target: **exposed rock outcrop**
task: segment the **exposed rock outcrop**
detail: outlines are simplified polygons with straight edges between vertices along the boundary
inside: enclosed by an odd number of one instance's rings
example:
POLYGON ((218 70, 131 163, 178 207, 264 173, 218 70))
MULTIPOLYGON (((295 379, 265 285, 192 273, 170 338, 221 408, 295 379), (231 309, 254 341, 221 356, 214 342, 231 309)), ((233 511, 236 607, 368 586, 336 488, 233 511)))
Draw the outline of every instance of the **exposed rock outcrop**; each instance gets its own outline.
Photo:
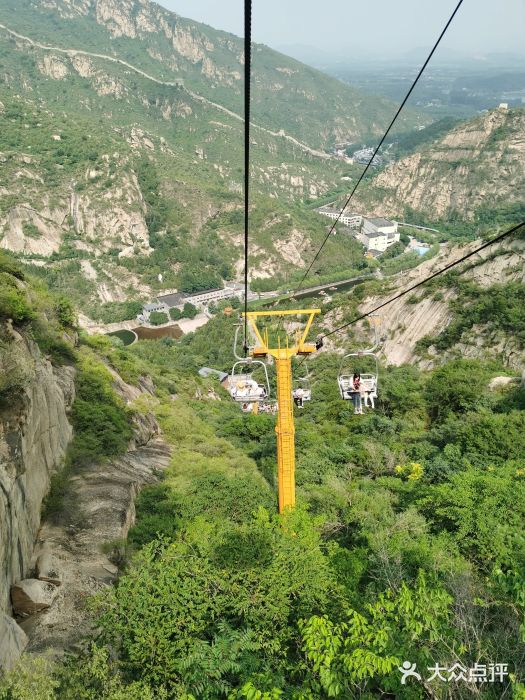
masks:
POLYGON ((426 220, 445 218, 453 213, 467 220, 473 220, 476 212, 482 207, 506 206, 522 202, 525 192, 525 181, 523 165, 525 154, 525 111, 517 110, 495 110, 455 127, 442 138, 419 152, 401 159, 389 166, 360 191, 352 205, 365 213, 399 218, 403 217, 406 206, 423 214, 426 220))
MULTIPOLYGON (((41 504, 49 488, 52 475, 61 468, 72 430, 67 415, 74 399, 74 370, 70 367, 56 368, 42 356, 36 345, 9 328, 9 342, 4 344, 4 350, 17 355, 17 366, 25 369, 10 392, 10 402, 0 406, 0 668, 11 668, 27 643, 25 635, 7 615, 11 610, 10 590, 13 583, 24 579, 30 571, 34 545, 40 523, 41 504)), ((15 591, 13 600, 17 605, 25 595, 27 581, 15 591)), ((51 584, 38 581, 30 586, 34 593, 37 588, 46 587, 51 584)), ((42 596, 33 599, 33 612, 41 606, 42 596)))
POLYGON ((154 483, 159 474, 169 463, 170 449, 158 436, 159 428, 152 415, 136 420, 134 441, 137 446, 123 456, 108 463, 96 465, 87 472, 77 476, 72 481, 68 497, 75 504, 63 526, 44 523, 39 534, 39 546, 52 551, 57 566, 62 573, 62 585, 56 589, 56 598, 51 608, 21 623, 30 638, 29 651, 60 650, 72 647, 82 641, 90 631, 90 615, 84 606, 88 597, 112 584, 118 572, 117 565, 123 552, 125 538, 135 519, 134 498, 144 485, 154 483))
POLYGON ((7 671, 11 670, 26 647, 28 642, 27 636, 20 626, 10 617, 0 611, 0 668, 7 671))
POLYGON ((48 548, 44 547, 38 557, 36 563, 36 575, 39 580, 47 582, 57 586, 61 585, 62 581, 62 575, 60 565, 59 563, 49 550, 48 548))
POLYGON ((56 597, 58 590, 53 584, 37 579, 26 579, 11 586, 11 598, 14 612, 18 616, 27 617, 50 607, 56 597))
POLYGON ((47 493, 52 475, 61 468, 72 430, 68 420, 68 413, 74 397, 74 370, 70 367, 55 367, 41 355, 37 347, 30 341, 18 341, 18 353, 25 355, 34 373, 27 386, 19 392, 13 394, 9 405, 0 407, 0 529, 2 533, 0 540, 0 609, 9 613, 10 607, 9 593, 11 584, 24 578, 28 571, 39 526, 42 501, 47 493))

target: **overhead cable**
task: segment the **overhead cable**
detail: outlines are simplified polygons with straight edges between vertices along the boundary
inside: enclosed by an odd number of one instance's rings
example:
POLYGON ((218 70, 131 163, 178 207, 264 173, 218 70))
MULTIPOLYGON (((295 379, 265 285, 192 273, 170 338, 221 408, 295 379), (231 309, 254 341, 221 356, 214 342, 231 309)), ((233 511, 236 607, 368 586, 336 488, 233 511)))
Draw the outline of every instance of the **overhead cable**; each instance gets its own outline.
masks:
POLYGON ((339 327, 319 337, 320 341, 343 330, 374 314, 383 308, 446 272, 489 247, 501 241, 514 233, 525 225, 525 220, 519 224, 490 240, 474 250, 457 260, 447 265, 443 268, 421 281, 396 295, 392 298, 382 303, 373 309, 353 319, 339 327))
POLYGON ((248 320, 247 316, 248 306, 249 249, 249 203, 250 129, 251 73, 251 45, 252 23, 252 0, 245 0, 244 5, 244 57, 245 61, 244 74, 244 176, 244 313, 244 355, 248 354, 248 320))

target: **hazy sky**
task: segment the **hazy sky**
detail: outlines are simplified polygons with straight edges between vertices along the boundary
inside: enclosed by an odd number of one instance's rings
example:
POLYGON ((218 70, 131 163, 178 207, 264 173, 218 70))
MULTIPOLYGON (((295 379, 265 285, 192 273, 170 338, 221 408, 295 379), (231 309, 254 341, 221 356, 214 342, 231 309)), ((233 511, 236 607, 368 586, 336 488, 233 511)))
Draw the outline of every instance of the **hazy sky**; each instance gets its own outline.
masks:
MULTIPOLYGON (((275 48, 298 44, 307 45, 330 52, 344 50, 351 54, 365 51, 368 58, 378 55, 398 54, 420 47, 426 48, 434 42, 458 0, 253 0, 253 39, 275 48)), ((514 51, 525 55, 525 0, 464 0, 454 24, 443 41, 443 47, 475 53, 514 51)), ((243 0, 156 0, 162 5, 181 15, 243 36, 243 0)))

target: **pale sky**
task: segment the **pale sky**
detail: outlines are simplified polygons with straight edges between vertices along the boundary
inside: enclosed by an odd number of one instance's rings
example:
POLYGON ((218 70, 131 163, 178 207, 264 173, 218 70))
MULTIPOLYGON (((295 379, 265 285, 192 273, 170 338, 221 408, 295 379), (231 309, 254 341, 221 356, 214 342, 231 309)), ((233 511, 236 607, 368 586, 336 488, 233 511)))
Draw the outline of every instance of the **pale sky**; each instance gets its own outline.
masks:
MULTIPOLYGON (((253 0, 253 39, 277 49, 289 45, 306 45, 329 52, 346 50, 350 55, 366 51, 366 57, 395 55, 418 48, 428 48, 434 42, 456 4, 456 0, 253 0)), ((455 21, 443 41, 442 47, 477 54, 491 52, 518 52, 525 56, 525 0, 464 0, 455 21)), ((162 5, 178 14, 242 36, 244 3, 240 0, 156 0, 162 5)))

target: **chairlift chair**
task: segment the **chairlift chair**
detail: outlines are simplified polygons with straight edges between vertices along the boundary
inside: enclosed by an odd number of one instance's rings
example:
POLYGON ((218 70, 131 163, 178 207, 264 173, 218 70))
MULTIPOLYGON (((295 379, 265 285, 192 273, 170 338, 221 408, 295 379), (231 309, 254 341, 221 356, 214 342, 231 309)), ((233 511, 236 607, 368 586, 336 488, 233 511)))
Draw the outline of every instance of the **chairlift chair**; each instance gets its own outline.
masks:
POLYGON ((259 402, 269 397, 270 393, 269 379, 266 367, 264 363, 260 361, 250 359, 240 360, 234 364, 228 380, 228 389, 233 399, 238 402, 245 403, 259 402), (258 383, 254 378, 253 373, 256 365, 263 368, 264 376, 264 383, 258 383), (240 371, 241 367, 249 368, 252 371, 240 371))
POLYGON ((375 400, 378 394, 379 368, 379 361, 376 351, 382 339, 379 336, 379 325, 377 318, 373 317, 375 328, 375 344, 369 349, 346 354, 342 359, 338 375, 338 385, 341 396, 343 400, 353 400, 354 395, 357 393, 354 387, 354 375, 359 373, 360 379, 359 392, 364 403, 365 407, 375 408, 375 400), (361 358, 370 358, 372 362, 372 369, 367 372, 361 372, 359 367, 361 358))
POLYGON ((238 353, 237 349, 240 326, 236 329, 234 344, 234 354, 237 360, 234 364, 228 379, 228 390, 233 400, 241 404, 241 410, 246 413, 257 413, 260 403, 268 399, 270 395, 270 386, 268 374, 266 366, 264 362, 248 357, 242 358, 238 353), (254 378, 254 370, 261 367, 263 371, 263 379, 261 383, 254 378))
POLYGON ((345 400, 352 400, 355 391, 353 382, 355 373, 360 374, 360 386, 359 390, 366 407, 375 408, 375 400, 378 394, 379 363, 377 355, 373 352, 369 351, 361 351, 345 355, 342 361, 338 376, 338 384, 341 397, 345 400), (357 359, 366 357, 372 358, 375 366, 375 371, 366 373, 356 371, 357 359))
POLYGON ((301 409, 304 407, 304 401, 310 401, 312 396, 311 385, 308 369, 306 366, 306 375, 293 381, 292 397, 296 406, 301 409))

